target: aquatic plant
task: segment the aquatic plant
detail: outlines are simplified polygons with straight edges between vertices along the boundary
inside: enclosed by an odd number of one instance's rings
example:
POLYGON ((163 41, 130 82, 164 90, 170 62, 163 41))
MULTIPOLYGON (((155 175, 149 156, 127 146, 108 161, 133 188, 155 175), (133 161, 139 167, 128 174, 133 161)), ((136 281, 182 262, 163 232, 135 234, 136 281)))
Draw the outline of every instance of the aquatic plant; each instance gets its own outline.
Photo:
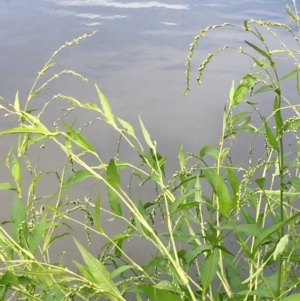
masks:
MULTIPOLYGON (((0 300, 142 300, 273 300, 292 301, 300 298, 299 263, 299 168, 300 146, 298 132, 300 121, 299 105, 296 98, 300 95, 299 41, 292 27, 282 23, 250 19, 240 26, 227 23, 208 27, 200 32, 191 45, 187 63, 187 93, 189 89, 192 59, 198 43, 212 30, 230 26, 250 36, 240 47, 225 45, 213 52, 200 64, 197 80, 200 85, 204 70, 216 55, 230 48, 252 59, 253 64, 238 84, 232 83, 223 116, 223 124, 219 143, 202 146, 198 154, 186 153, 181 145, 178 150, 179 169, 168 179, 165 165, 167 158, 163 156, 140 118, 141 139, 130 123, 115 115, 102 91, 95 85, 99 102, 82 102, 69 95, 56 94, 39 109, 30 106, 33 100, 50 92, 46 89, 64 73, 87 80, 72 70, 61 70, 43 80, 54 68, 53 60, 64 48, 74 45, 89 34, 68 42, 55 52, 39 73, 24 105, 20 102, 18 92, 13 103, 1 101, 2 116, 17 124, 0 132, 1 140, 16 135, 16 144, 8 152, 5 162, 12 180, 0 184, 0 189, 14 192, 10 221, 3 221, 0 230, 0 300), (90 127, 97 126, 97 131, 106 130, 108 124, 120 137, 116 152, 107 163, 86 135, 90 127), (65 162, 59 169, 47 171, 41 166, 54 147, 65 162), (54 117, 52 124, 43 120, 52 101, 64 102, 63 115, 54 117), (145 245, 147 262, 140 262, 127 251, 130 246, 138 249, 145 245), (89 194, 74 197, 74 188, 83 184, 92 188, 89 194), (75 245, 84 262, 72 261, 66 255, 75 245), (76 119, 76 112, 83 112, 92 117, 85 125, 76 119), (121 145, 125 145, 132 154, 132 161, 122 159, 121 145), (42 183, 55 178, 57 185, 50 194, 42 183), (241 164, 236 163, 236 144, 247 159, 241 164), (57 246, 67 248, 60 258, 55 258, 57 246), (291 60, 292 69, 282 74, 282 61, 287 67, 291 60), (98 252, 83 246, 87 241, 90 246, 98 246, 98 252), (289 99, 291 86, 295 87, 294 99, 289 99), (295 146, 292 153, 287 152, 287 143, 295 146), (271 48, 270 36, 278 45, 271 48), (69 237, 73 237, 68 246, 63 243, 69 237), (147 193, 137 194, 143 188, 148 188, 147 193), (78 229, 84 230, 85 238, 81 237, 78 229), (297 47, 290 47, 291 37, 297 47), (119 232, 111 234, 111 228, 119 232)), ((292 8, 287 4, 286 11, 299 29, 299 20, 295 0, 292 8)))

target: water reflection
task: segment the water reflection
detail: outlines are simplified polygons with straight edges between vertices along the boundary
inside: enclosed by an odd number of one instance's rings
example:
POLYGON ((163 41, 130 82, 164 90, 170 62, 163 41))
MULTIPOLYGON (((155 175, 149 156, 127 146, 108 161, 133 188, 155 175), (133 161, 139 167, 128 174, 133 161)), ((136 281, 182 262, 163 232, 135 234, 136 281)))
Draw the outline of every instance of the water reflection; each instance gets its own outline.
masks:
POLYGON ((177 9, 181 10, 182 9, 189 9, 189 5, 183 4, 168 4, 156 1, 146 2, 138 2, 140 1, 126 3, 116 2, 112 2, 104 0, 52 0, 55 4, 63 6, 104 6, 108 7, 125 8, 160 8, 177 9))

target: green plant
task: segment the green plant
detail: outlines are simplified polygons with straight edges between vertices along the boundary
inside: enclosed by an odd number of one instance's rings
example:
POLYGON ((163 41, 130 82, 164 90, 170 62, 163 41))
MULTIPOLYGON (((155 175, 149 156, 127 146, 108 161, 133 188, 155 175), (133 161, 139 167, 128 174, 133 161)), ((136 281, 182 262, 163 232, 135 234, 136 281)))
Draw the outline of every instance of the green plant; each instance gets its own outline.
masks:
MULTIPOLYGON (((3 222, 0 231, 0 300, 12 299, 39 300, 169 300, 276 300, 291 301, 299 299, 299 193, 300 189, 299 170, 300 145, 298 134, 300 123, 299 104, 285 97, 285 82, 292 79, 296 87, 295 91, 300 95, 298 49, 293 49, 284 43, 277 30, 285 31, 298 44, 298 40, 291 27, 277 22, 250 20, 239 26, 226 23, 209 27, 200 32, 191 45, 187 63, 187 94, 189 86, 192 57, 199 40, 211 30, 231 26, 255 38, 258 43, 245 41, 245 49, 225 45, 207 57, 200 65, 197 80, 201 84, 202 73, 214 56, 230 47, 253 59, 253 65, 236 86, 233 82, 224 111, 223 125, 218 146, 210 144, 201 148, 198 154, 185 154, 183 147, 179 147, 179 169, 170 179, 166 179, 165 164, 167 159, 158 152, 156 145, 140 118, 143 141, 138 138, 133 127, 126 121, 114 115, 108 101, 96 85, 96 90, 100 103, 84 103, 68 95, 57 94, 39 110, 31 106, 32 100, 46 90, 52 81, 66 73, 85 79, 72 70, 64 70, 53 75, 37 88, 38 82, 54 68, 53 58, 64 48, 72 45, 88 35, 72 40, 56 51, 40 72, 23 106, 17 93, 13 104, 2 102, 0 107, 5 117, 19 120, 16 126, 0 132, 0 136, 17 135, 18 139, 15 147, 10 149, 5 161, 14 183, 0 183, 0 189, 14 191, 11 222, 3 222), (106 163, 84 134, 91 126, 98 126, 105 121, 120 137, 116 154, 106 163), (72 235, 84 262, 65 263, 63 259, 54 258, 56 243, 72 235), (41 167, 47 148, 58 147, 65 162, 59 170, 49 172, 41 167), (53 120, 53 127, 42 122, 48 106, 54 100, 66 101, 65 113, 53 120), (149 262, 139 263, 127 254, 127 247, 134 244, 146 244, 149 248, 149 262), (78 237, 75 227, 84 229, 88 243, 93 245, 100 238, 104 239, 100 252, 94 255, 83 246, 82 238, 78 237), (246 160, 242 166, 236 163, 235 148, 246 137, 251 143, 244 149, 246 160), (144 195, 132 197, 137 180, 141 186, 153 188, 152 201, 146 201, 144 195), (122 159, 120 143, 127 145, 140 161, 139 165, 122 159), (40 192, 39 185, 54 173, 57 185, 51 193, 40 192), (72 199, 72 189, 83 183, 91 185, 91 193, 72 199), (73 114, 82 109, 92 116, 88 123, 82 125, 73 114), (104 213, 111 218, 110 225, 117 224, 120 233, 110 235, 103 217, 104 213), (290 73, 281 74, 281 61, 287 66, 289 58, 295 65, 290 73), (280 49, 271 49, 264 35, 272 36, 279 44, 280 49), (261 95, 273 101, 271 106, 252 100, 261 95), (286 153, 286 143, 293 140, 296 144, 295 152, 286 153), (107 191, 107 199, 102 190, 107 191)), ((286 11, 299 28, 296 2, 293 1, 294 7, 287 6, 286 11)))

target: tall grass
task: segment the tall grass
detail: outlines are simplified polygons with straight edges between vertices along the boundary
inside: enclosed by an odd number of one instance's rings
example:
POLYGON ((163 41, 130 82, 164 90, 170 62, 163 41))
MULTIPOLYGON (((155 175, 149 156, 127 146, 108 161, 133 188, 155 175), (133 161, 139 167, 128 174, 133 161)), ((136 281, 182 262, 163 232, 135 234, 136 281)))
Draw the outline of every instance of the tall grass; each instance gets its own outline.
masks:
POLYGON ((199 33, 190 47, 187 64, 187 93, 189 89, 192 59, 197 45, 210 31, 230 26, 244 32, 246 40, 237 48, 225 44, 210 55, 200 64, 197 80, 200 85, 203 72, 216 55, 230 48, 252 59, 253 63, 238 84, 232 83, 223 116, 223 125, 218 145, 204 145, 197 154, 186 153, 181 145, 178 150, 179 168, 170 179, 166 177, 166 158, 158 152, 158 147, 140 118, 141 140, 132 125, 114 114, 106 98, 96 84, 99 104, 80 101, 69 95, 56 94, 53 98, 67 104, 61 116, 56 116, 53 127, 42 122, 53 99, 38 110, 31 109, 31 101, 45 92, 52 82, 65 73, 87 80, 72 70, 63 70, 46 77, 54 67, 54 58, 66 47, 72 46, 89 34, 68 42, 55 52, 39 73, 25 103, 20 102, 18 92, 13 102, 1 101, 2 118, 11 119, 16 125, 1 131, 2 141, 9 135, 17 136, 17 143, 8 152, 5 162, 12 180, 0 184, 0 189, 14 191, 10 222, 3 221, 0 231, 0 300, 169 300, 274 300, 291 301, 300 299, 299 257, 299 197, 300 188, 299 169, 300 145, 298 131, 300 124, 300 113, 297 99, 300 94, 299 44, 297 34, 291 29, 300 27, 295 0, 292 7, 287 5, 286 10, 294 25, 252 19, 239 26, 227 23, 208 27, 199 33), (122 161, 119 149, 107 163, 83 134, 93 125, 103 129, 106 122, 137 156, 130 161, 122 161), (46 152, 54 147, 58 148, 66 163, 58 170, 53 171, 57 185, 51 193, 39 191, 42 180, 50 175, 41 166, 46 152), (81 255, 83 262, 73 261, 66 264, 63 257, 58 259, 53 256, 58 245, 64 246, 65 239, 70 236, 74 237, 65 251, 76 247, 81 255), (154 190, 153 199, 146 202, 143 195, 132 197, 132 188, 123 183, 135 181, 154 190), (72 188, 92 181, 92 191, 89 196, 70 199, 72 188), (148 246, 147 262, 141 262, 126 252, 129 246, 139 249, 143 245, 148 246), (72 112, 87 112, 96 118, 81 126, 72 119, 72 112), (105 240, 98 255, 82 245, 92 244, 100 238, 105 240), (239 165, 235 157, 237 145, 246 155, 246 161, 239 165), (287 73, 283 73, 282 60, 286 67, 291 60, 293 68, 287 73), (108 228, 115 226, 120 231, 112 236, 108 228), (87 237, 81 238, 75 228, 84 230, 87 237), (271 49, 270 37, 276 42, 279 48, 271 49), (297 47, 293 48, 285 42, 292 39, 297 47), (293 99, 287 99, 292 86, 294 90, 293 99), (294 146, 292 153, 287 152, 287 143, 294 146), (104 212, 110 218, 109 227, 103 217, 104 212), (140 164, 134 164, 138 157, 140 164), (242 141, 250 141, 248 146, 242 141))

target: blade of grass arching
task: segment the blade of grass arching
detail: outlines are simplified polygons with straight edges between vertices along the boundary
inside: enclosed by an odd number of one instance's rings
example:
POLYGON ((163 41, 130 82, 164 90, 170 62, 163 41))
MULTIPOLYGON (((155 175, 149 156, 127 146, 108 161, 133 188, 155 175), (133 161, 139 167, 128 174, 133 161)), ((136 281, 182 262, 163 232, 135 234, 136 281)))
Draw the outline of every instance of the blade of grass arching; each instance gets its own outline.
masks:
POLYGON ((105 96, 98 87, 99 86, 95 85, 98 95, 103 111, 104 117, 105 117, 107 122, 116 128, 117 128, 117 126, 110 106, 108 101, 105 96))
POLYGON ((89 141, 85 138, 78 132, 76 131, 66 123, 66 122, 62 120, 63 123, 67 131, 67 134, 70 139, 74 142, 81 148, 85 151, 88 151, 95 152, 94 148, 93 147, 89 141))
POLYGON ((98 285, 104 290, 106 297, 107 297, 111 298, 109 299, 115 301, 121 301, 119 300, 125 301, 118 289, 112 280, 110 273, 108 272, 106 268, 101 261, 96 258, 90 253, 74 238, 74 240, 88 268, 89 273, 94 277, 94 283, 98 285))
POLYGON ((31 233, 28 238, 28 241, 29 249, 34 256, 35 256, 37 252, 45 230, 47 226, 45 217, 43 217, 41 221, 37 224, 34 227, 31 233))
POLYGON ((108 191, 108 195, 109 201, 111 208, 116 215, 122 216, 122 208, 120 202, 119 196, 117 194, 114 190, 115 189, 119 189, 121 188, 121 184, 120 177, 117 170, 117 167, 114 160, 112 159, 111 159, 108 165, 106 173, 107 181, 110 185, 111 186, 107 186, 108 191))

